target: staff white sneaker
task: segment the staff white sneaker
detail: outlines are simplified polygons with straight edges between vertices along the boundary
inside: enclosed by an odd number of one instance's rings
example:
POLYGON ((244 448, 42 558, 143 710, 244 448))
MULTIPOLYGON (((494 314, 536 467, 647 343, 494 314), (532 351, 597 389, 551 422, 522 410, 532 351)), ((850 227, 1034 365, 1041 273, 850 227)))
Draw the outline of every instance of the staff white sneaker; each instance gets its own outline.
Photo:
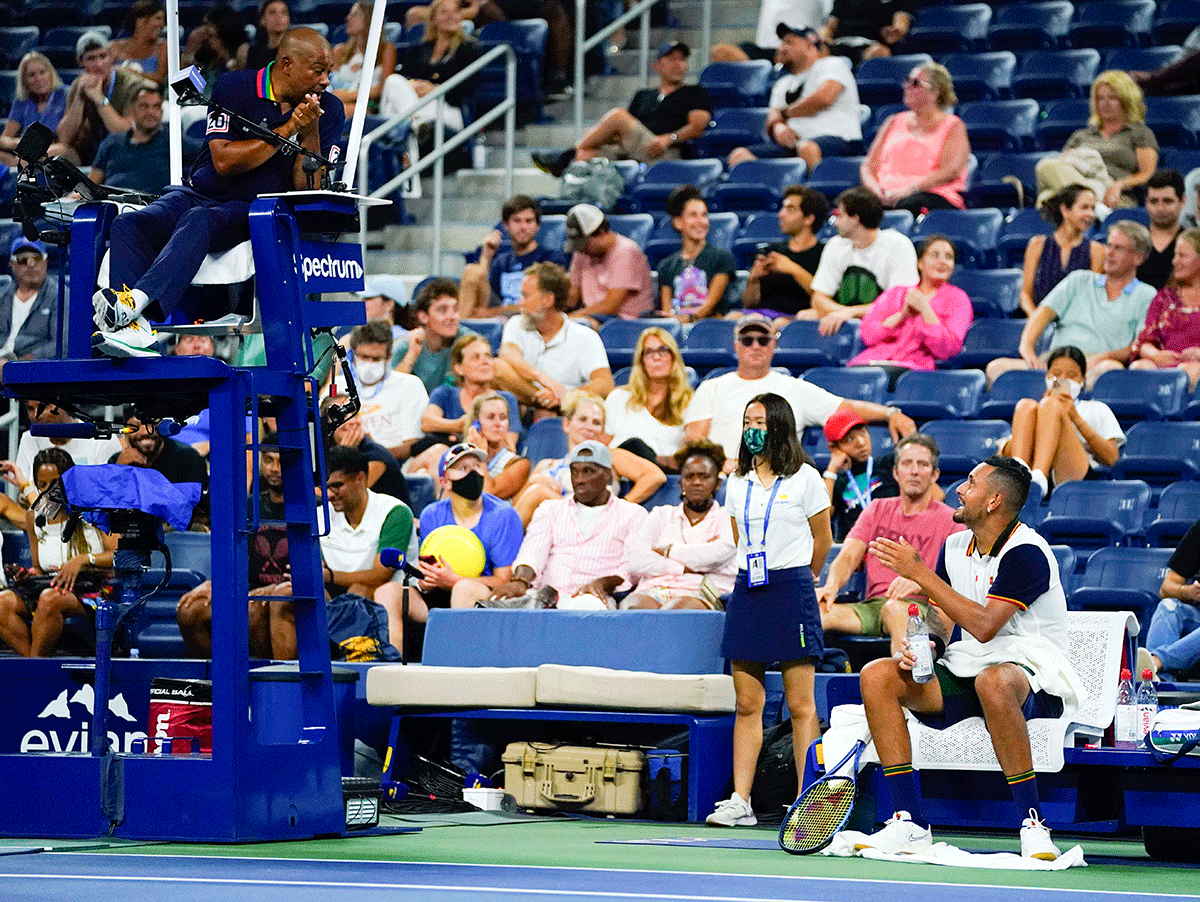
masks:
POLYGON ((932 835, 929 827, 923 827, 913 822, 908 811, 896 811, 883 828, 856 844, 856 850, 871 848, 890 854, 915 854, 929 849, 932 845, 932 835))
POLYGON ((707 824, 717 826, 755 826, 757 822, 756 816, 748 801, 742 798, 738 793, 734 792, 730 798, 717 803, 714 812, 705 819, 707 824))
POLYGON ((1061 852, 1051 839, 1050 831, 1037 817, 1037 812, 1031 808, 1029 817, 1024 820, 1020 831, 1021 849, 1021 857, 1049 861, 1053 861, 1060 857, 1061 852))
POLYGON ((92 339, 93 347, 103 355, 109 357, 148 357, 161 356, 157 346, 158 338, 152 326, 144 317, 138 316, 130 323, 124 327, 113 331, 99 331, 94 333, 92 339))

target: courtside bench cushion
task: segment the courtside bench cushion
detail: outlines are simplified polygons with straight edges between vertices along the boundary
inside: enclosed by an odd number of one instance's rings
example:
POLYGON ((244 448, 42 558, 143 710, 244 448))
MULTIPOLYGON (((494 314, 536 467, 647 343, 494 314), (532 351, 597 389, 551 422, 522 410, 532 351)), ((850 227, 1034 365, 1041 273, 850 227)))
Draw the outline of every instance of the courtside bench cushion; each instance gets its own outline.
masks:
POLYGON ((596 709, 699 713, 728 713, 735 711, 735 695, 732 677, 724 674, 665 674, 595 667, 546 664, 537 668, 536 699, 540 707, 578 707, 596 709))
POLYGON ((535 685, 537 669, 532 667, 460 667, 448 666, 388 664, 371 667, 367 672, 366 697, 369 705, 415 707, 448 707, 533 708, 536 703, 535 685))

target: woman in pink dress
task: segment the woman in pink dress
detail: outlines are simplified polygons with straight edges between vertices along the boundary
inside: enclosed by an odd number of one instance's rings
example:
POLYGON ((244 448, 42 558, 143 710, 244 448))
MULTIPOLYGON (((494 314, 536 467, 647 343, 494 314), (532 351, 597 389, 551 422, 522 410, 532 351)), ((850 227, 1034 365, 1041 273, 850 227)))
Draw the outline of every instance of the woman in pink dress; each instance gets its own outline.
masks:
POLYGON ((1200 229, 1187 229, 1176 240, 1172 275, 1167 285, 1155 296, 1149 308, 1144 326, 1133 344, 1131 368, 1141 369, 1176 368, 1184 370, 1188 376, 1190 389, 1194 390, 1200 378, 1200 229))

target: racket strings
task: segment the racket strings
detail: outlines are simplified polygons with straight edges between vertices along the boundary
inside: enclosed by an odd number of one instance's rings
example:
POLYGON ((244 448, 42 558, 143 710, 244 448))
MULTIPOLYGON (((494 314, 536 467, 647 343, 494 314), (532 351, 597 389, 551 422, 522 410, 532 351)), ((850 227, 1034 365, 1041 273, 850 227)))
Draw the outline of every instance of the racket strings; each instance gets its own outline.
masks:
POLYGON ((842 826, 853 805, 855 790, 854 781, 845 777, 834 777, 814 783, 793 807, 786 818, 780 833, 780 842, 789 852, 823 847, 842 826))

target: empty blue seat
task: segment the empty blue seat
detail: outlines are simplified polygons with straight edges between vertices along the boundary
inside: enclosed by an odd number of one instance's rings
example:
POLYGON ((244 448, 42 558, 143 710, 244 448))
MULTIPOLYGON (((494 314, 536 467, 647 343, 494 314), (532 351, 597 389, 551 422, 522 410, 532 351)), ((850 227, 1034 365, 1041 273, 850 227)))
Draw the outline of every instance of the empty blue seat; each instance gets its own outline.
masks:
POLYGON ((901 375, 896 384, 891 402, 915 420, 960 419, 975 416, 986 387, 986 379, 980 370, 935 370, 931 371, 912 371, 901 375))
POLYGON ((778 216, 776 212, 761 212, 748 216, 740 231, 734 238, 732 248, 738 267, 747 270, 752 264, 759 244, 783 241, 784 237, 780 228, 778 216))
POLYGON ((562 429, 562 419, 558 417, 548 417, 534 422, 527 431, 524 454, 535 466, 541 460, 563 458, 567 452, 567 441, 562 429))
POLYGON ((1182 370, 1165 369, 1161 370, 1116 370, 1101 374, 1093 387, 1092 397, 1106 403, 1123 424, 1138 420, 1160 420, 1178 417, 1183 411, 1187 395, 1187 376, 1182 370))
POLYGON ((1153 132, 1161 145, 1191 149, 1197 148, 1200 144, 1197 133, 1200 129, 1200 95, 1167 97, 1151 97, 1146 99, 1147 107, 1146 124, 1153 132))
POLYGON ((932 57, 925 53, 915 53, 863 60, 855 74, 860 101, 872 107, 882 104, 901 102, 902 97, 902 84, 913 68, 932 62, 932 57))
POLYGON ((824 194, 831 202, 843 191, 860 184, 859 172, 863 157, 856 156, 852 157, 833 157, 824 159, 813 169, 807 182, 808 186, 824 194))
POLYGON ((743 62, 710 62, 702 71, 699 77, 699 83, 708 93, 714 109, 726 107, 766 107, 769 96, 773 72, 772 62, 765 60, 751 60, 743 62))
POLYGON ((984 160, 974 178, 967 195, 967 206, 971 208, 983 207, 1018 208, 1032 205, 1038 193, 1036 178, 1036 164, 1048 154, 1043 151, 1023 153, 994 153, 984 160), (1020 189, 1014 184, 1014 180, 1020 183, 1020 189))
POLYGON ((973 321, 966 335, 960 352, 939 364, 948 369, 959 368, 974 368, 983 369, 996 357, 1019 357, 1018 345, 1020 336, 1025 324, 1025 320, 986 318, 973 321))
POLYGON ((1005 221, 1003 231, 998 243, 998 252, 1002 265, 1010 267, 1022 266, 1026 249, 1031 239, 1037 235, 1050 235, 1054 228, 1037 210, 1030 207, 1016 211, 1005 221))
MULTIPOLYGON (((861 567, 855 571, 841 588, 837 597, 837 602, 855 602, 862 601, 866 587, 865 576, 865 570, 861 567)), ((820 574, 817 581, 818 586, 823 585, 827 580, 830 566, 842 549, 842 543, 836 543, 831 546, 820 574)))
POLYGON ((1042 103, 1042 116, 1035 130, 1037 147, 1046 151, 1060 151, 1075 131, 1086 126, 1090 114, 1089 101, 1086 97, 1067 97, 1048 101, 1042 103))
POLYGON ((697 159, 693 160, 662 160, 648 167, 641 180, 629 194, 632 212, 661 212, 665 210, 668 197, 679 185, 692 184, 703 190, 719 178, 723 170, 723 163, 717 159, 697 159))
POLYGON ((607 218, 612 230, 629 238, 640 247, 645 245, 654 229, 654 217, 647 213, 625 214, 609 215, 607 218))
POLYGON ((978 270, 956 268, 949 281, 962 290, 971 298, 976 317, 1006 317, 1012 315, 1019 307, 1019 298, 1022 282, 1022 270, 1012 268, 978 270))
POLYGON ((909 210, 885 210, 881 220, 880 227, 886 229, 892 229, 906 236, 910 236, 916 219, 909 210))
POLYGON ((1200 11, 1193 0, 1163 0, 1158 5, 1158 11, 1153 23, 1153 45, 1169 45, 1182 44, 1195 28, 1200 26, 1200 11))
POLYGON ((419 474, 405 474, 405 479, 410 499, 410 506, 414 516, 419 518, 425 507, 436 500, 436 487, 433 479, 430 475, 423 473, 419 474))
POLYGON ((709 127, 698 139, 700 156, 724 159, 735 148, 762 142, 766 139, 762 133, 769 110, 765 107, 745 108, 739 106, 715 110, 709 127))
MULTIPOLYGON (((978 53, 951 53, 943 57, 942 62, 952 76, 955 92, 960 101, 992 101, 1005 99, 1011 95, 1011 84, 1017 61, 1016 57, 1012 52, 1006 50, 978 53)), ((972 147, 976 150, 980 149, 972 140, 972 147)))
POLYGON ((1118 460, 1110 469, 1114 478, 1127 479, 1140 479, 1154 486, 1162 487, 1181 479, 1200 480, 1200 422, 1156 422, 1136 422, 1127 430, 1126 441, 1118 460))
POLYGON ((1001 420, 934 420, 923 424, 920 431, 934 438, 940 450, 940 468, 943 477, 965 477, 979 463, 998 452, 1000 443, 1010 431, 1009 424, 1001 420))
POLYGON ((924 53, 940 54, 983 50, 986 45, 988 29, 992 18, 992 8, 984 2, 958 5, 941 5, 919 9, 916 14, 914 23, 904 41, 903 48, 906 53, 924 53))
POLYGON ((460 325, 479 334, 488 340, 491 345, 494 354, 499 352, 504 323, 504 319, 494 318, 482 319, 463 320, 460 325))
POLYGON ((679 322, 672 318, 645 318, 636 320, 611 319, 601 326, 599 334, 606 351, 612 369, 632 365, 632 357, 638 340, 645 329, 654 326, 664 329, 679 343, 681 328, 679 322))
POLYGON ((1060 581, 1065 594, 1069 597, 1074 588, 1077 557, 1073 549, 1065 545, 1050 545, 1051 549, 1054 553, 1059 567, 1060 581))
POLYGON ((735 320, 703 319, 693 324, 684 339, 681 349, 685 363, 702 371, 735 364, 736 360, 733 347, 735 320))
POLYGON ((9 26, 0 28, 0 69, 7 69, 14 70, 22 57, 38 43, 39 35, 39 29, 37 25, 25 25, 23 26, 9 26))
POLYGON ((1143 512, 1149 508, 1151 497, 1150 486, 1138 480, 1115 480, 1111 481, 1074 481, 1057 486, 1050 496, 1048 513, 1037 529, 1049 543, 1069 544, 1078 551, 1113 545, 1128 544, 1130 539, 1142 532, 1143 512))
POLYGON ((1025 398, 1037 400, 1043 397, 1046 391, 1045 372, 1041 370, 1011 370, 1000 375, 993 384, 989 393, 980 404, 978 413, 979 417, 1001 419, 1011 421, 1017 402, 1025 398))
POLYGON ((1140 626, 1139 639, 1144 642, 1153 612, 1159 601, 1159 591, 1171 553, 1171 549, 1106 547, 1094 551, 1088 558, 1085 569, 1074 590, 1068 598, 1068 607, 1073 610, 1119 611, 1131 610, 1137 615, 1140 626))
POLYGON ((1200 481, 1179 481, 1166 486, 1160 496, 1156 517, 1146 526, 1145 535, 1147 544, 1152 547, 1175 548, 1200 515, 1200 481))
POLYGON ((15 98, 18 73, 14 70, 4 70, 0 72, 0 115, 6 115, 10 110, 15 98))
POLYGON ((662 505, 672 506, 680 503, 681 491, 680 478, 679 474, 667 474, 666 482, 662 485, 650 496, 641 502, 641 506, 649 510, 662 505))
MULTIPOLYGON (((542 116, 544 100, 543 87, 543 64, 548 33, 548 25, 544 19, 521 19, 488 23, 480 28, 477 35, 481 52, 500 45, 511 45, 516 55, 515 97, 517 102, 516 117, 518 126, 538 121, 542 116)), ((505 60, 501 58, 490 63, 480 72, 470 104, 477 115, 498 105, 505 98, 506 84, 505 60)))
POLYGON ((1100 55, 1095 49, 1084 47, 1079 49, 1031 52, 1022 59, 1013 78, 1013 93, 1018 97, 1026 97, 1041 100, 1068 97, 1083 98, 1089 95, 1090 87, 1099 69, 1100 55))
POLYGON ((988 100, 962 104, 957 111, 966 126, 972 150, 976 152, 992 151, 1019 152, 1032 150, 1034 145, 1035 127, 1039 113, 1039 106, 1036 100, 1024 98, 1011 100, 988 100))
POLYGON ((212 576, 211 546, 211 536, 207 533, 173 531, 165 534, 165 544, 170 551, 172 568, 195 571, 207 578, 212 576))
POLYGON ((990 268, 996 265, 998 257, 998 242, 1004 216, 998 208, 970 210, 933 210, 914 226, 911 236, 915 244, 928 235, 943 234, 950 238, 956 247, 957 266, 981 269, 990 268))
POLYGON ((783 191, 787 186, 802 182, 808 166, 800 158, 780 159, 749 160, 738 164, 729 171, 727 180, 714 183, 709 192, 709 199, 712 209, 726 211, 757 211, 778 207, 783 199, 783 191))
POLYGON ((1064 46, 1074 11, 1073 4, 1064 0, 1052 2, 1017 3, 998 5, 988 30, 988 43, 995 50, 1053 50, 1064 46))
POLYGON ((792 370, 843 365, 851 356, 858 333, 858 323, 854 320, 844 323, 836 334, 829 336, 819 334, 817 320, 798 320, 790 323, 780 333, 773 363, 787 367, 792 370))
POLYGON ((1104 69, 1116 69, 1126 71, 1152 71, 1174 63, 1180 59, 1184 52, 1180 45, 1164 45, 1160 46, 1144 47, 1119 47, 1106 53, 1103 65, 1104 69))
POLYGON ((1091 47, 1144 46, 1149 44, 1155 12, 1155 0, 1094 0, 1077 4, 1069 32, 1069 40, 1074 47, 1091 47))
POLYGON ((880 367, 868 366, 858 366, 852 367, 834 366, 832 367, 814 367, 805 371, 802 378, 840 397, 877 403, 884 403, 889 379, 887 371, 880 367))

